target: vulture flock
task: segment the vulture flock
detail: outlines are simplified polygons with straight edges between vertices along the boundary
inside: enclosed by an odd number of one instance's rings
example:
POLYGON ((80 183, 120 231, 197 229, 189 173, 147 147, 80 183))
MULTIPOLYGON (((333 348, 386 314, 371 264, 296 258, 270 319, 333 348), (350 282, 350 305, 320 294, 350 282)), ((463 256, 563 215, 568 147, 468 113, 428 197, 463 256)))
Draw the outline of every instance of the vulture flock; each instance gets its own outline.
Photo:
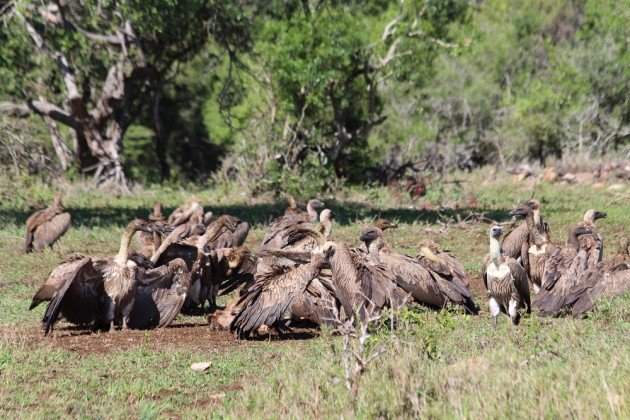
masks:
MULTIPOLYGON (((209 313, 209 320, 214 327, 229 329, 240 339, 274 329, 281 333, 295 324, 332 325, 349 320, 373 317, 387 310, 415 303, 432 308, 456 307, 470 314, 478 313, 469 284, 469 277, 461 262, 452 254, 430 241, 420 242, 416 257, 397 252, 384 241, 383 230, 398 228, 394 222, 380 219, 358 236, 362 246, 356 247, 332 238, 334 213, 318 200, 310 200, 304 213, 290 196, 286 213, 271 223, 257 251, 252 252, 243 246, 250 228, 248 223, 230 215, 216 216, 204 211, 198 199, 193 198, 164 218, 162 204, 156 205, 147 219, 134 219, 124 229, 118 253, 109 259, 74 253, 54 269, 34 295, 30 309, 47 302, 41 327, 46 335, 60 318, 79 327, 100 331, 115 329, 149 329, 168 326, 179 314, 209 313), (217 296, 233 292, 237 295, 222 308, 217 305, 217 296)), ((500 312, 506 313, 518 325, 523 307, 529 314, 532 306, 545 315, 558 316, 568 307, 577 318, 592 309, 600 297, 619 295, 630 288, 630 261, 627 238, 622 241, 618 254, 602 262, 603 243, 594 222, 607 216, 604 212, 588 210, 582 222, 569 229, 566 244, 552 243, 548 224, 543 220, 539 201, 531 200, 509 213, 524 217, 524 222, 503 236, 502 226, 491 227, 489 238, 489 253, 483 260, 482 272, 490 310, 495 326, 500 312), (530 282, 535 293, 530 300, 530 282)), ((57 193, 53 205, 32 215, 26 222, 25 251, 31 252, 51 246, 70 226, 70 214, 62 210, 61 197, 57 193)))

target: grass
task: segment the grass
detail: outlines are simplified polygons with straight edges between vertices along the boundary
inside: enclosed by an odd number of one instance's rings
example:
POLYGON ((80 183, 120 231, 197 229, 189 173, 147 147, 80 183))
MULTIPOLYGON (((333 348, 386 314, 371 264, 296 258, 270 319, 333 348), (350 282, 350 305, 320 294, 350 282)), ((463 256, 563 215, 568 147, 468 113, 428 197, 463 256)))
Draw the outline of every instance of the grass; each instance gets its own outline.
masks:
MULTIPOLYGON (((400 316, 401 328, 394 334, 384 330, 372 336, 371 345, 385 346, 387 351, 366 372, 356 401, 351 401, 344 384, 340 339, 324 330, 315 339, 237 342, 206 327, 189 327, 184 324, 206 322, 200 317, 178 317, 176 328, 141 333, 76 337, 76 349, 66 336, 41 337, 37 327, 44 308, 27 311, 33 293, 49 271, 67 254, 76 251, 99 255, 115 254, 124 223, 134 217, 146 216, 154 201, 161 200, 170 211, 189 195, 181 190, 142 190, 134 198, 120 197, 74 184, 64 186, 66 207, 73 213, 73 227, 54 249, 35 255, 21 254, 23 222, 33 209, 46 204, 53 192, 36 183, 23 189, 0 191, 4 203, 0 211, 0 366, 0 414, 4 417, 201 417, 447 417, 629 418, 630 414, 630 296, 608 302, 586 320, 549 319, 533 314, 514 328, 504 316, 496 330, 492 328, 482 292, 475 288, 476 300, 483 310, 478 317, 447 311, 434 312, 418 307, 405 310, 400 316), (205 373, 194 373, 188 366, 197 361, 208 361, 213 364, 205 373), (181 341, 171 339, 175 332, 183 335, 181 341)), ((608 211, 608 218, 599 222, 608 257, 616 237, 629 234, 630 218, 627 184, 620 190, 541 183, 530 188, 509 178, 493 180, 488 170, 454 176, 468 182, 430 186, 427 197, 415 202, 396 190, 350 188, 324 200, 339 217, 332 236, 355 245, 362 226, 379 216, 397 220, 402 227, 385 235, 392 248, 415 255, 415 245, 426 236, 455 251, 478 284, 480 261, 487 250, 488 222, 456 223, 474 212, 499 221, 508 220, 507 213, 518 201, 525 201, 533 193, 543 204, 544 216, 551 226, 553 240, 563 241, 567 227, 579 221, 585 209, 595 208, 608 211)), ((255 224, 247 243, 254 250, 264 234, 265 223, 285 206, 270 197, 251 198, 240 195, 237 188, 225 186, 193 192, 216 213, 231 213, 255 224)))

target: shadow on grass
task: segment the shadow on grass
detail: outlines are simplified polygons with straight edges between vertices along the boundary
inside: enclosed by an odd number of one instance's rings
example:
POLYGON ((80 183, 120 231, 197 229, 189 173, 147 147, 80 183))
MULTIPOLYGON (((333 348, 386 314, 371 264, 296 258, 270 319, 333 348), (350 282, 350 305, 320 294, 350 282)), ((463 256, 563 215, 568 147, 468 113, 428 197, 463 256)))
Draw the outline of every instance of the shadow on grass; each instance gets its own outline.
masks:
MULTIPOLYGON (((489 219, 500 221, 509 219, 508 213, 511 209, 468 208, 436 210, 391 208, 384 209, 362 203, 350 202, 329 202, 327 206, 335 212, 337 223, 342 226, 354 225, 357 220, 384 218, 407 224, 417 222, 422 223, 426 222, 433 223, 443 218, 465 218, 472 213, 482 214, 489 219)), ((113 205, 108 207, 66 208, 72 215, 72 225, 76 227, 81 226, 90 228, 95 227, 123 226, 133 219, 147 217, 151 209, 144 211, 113 205)), ((286 203, 282 200, 274 203, 269 203, 249 205, 229 205, 208 207, 215 215, 228 214, 238 217, 249 222, 254 226, 266 226, 274 219, 282 215, 286 207, 286 203)), ((10 209, 0 209, 0 221, 4 224, 13 223, 22 226, 35 209, 28 211, 22 211, 10 209)), ((165 208, 165 215, 170 214, 175 208, 165 208)))

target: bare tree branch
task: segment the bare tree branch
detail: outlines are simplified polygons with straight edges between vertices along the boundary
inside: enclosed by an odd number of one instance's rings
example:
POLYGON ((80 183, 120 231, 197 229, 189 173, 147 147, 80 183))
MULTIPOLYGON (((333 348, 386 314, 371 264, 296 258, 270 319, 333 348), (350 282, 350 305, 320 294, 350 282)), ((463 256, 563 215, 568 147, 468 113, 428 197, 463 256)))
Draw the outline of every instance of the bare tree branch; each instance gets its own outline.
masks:
POLYGON ((9 115, 22 118, 27 117, 33 112, 39 115, 49 117, 56 121, 75 129, 77 128, 77 123, 75 119, 65 111, 55 105, 45 101, 37 100, 29 101, 25 104, 17 104, 10 102, 0 102, 0 111, 9 115))

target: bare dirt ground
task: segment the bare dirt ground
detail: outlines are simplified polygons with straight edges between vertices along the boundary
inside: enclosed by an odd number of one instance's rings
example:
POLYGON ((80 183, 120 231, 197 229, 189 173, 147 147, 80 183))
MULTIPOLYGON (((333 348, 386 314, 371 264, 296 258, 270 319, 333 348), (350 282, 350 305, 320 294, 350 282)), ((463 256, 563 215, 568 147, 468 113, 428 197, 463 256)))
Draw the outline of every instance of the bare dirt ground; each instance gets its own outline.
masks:
POLYGON ((61 327, 46 336, 37 328, 31 326, 23 328, 11 328, 0 331, 0 339, 25 348, 44 348, 52 350, 63 349, 82 355, 103 354, 140 348, 149 350, 182 349, 199 351, 216 350, 223 350, 246 346, 260 341, 289 342, 293 340, 303 340, 317 337, 319 333, 316 329, 308 328, 295 328, 292 333, 279 336, 274 332, 270 335, 264 335, 248 340, 237 340, 232 332, 216 330, 209 324, 184 322, 179 324, 175 324, 163 329, 149 330, 132 330, 101 332, 93 332, 71 327, 61 327))

